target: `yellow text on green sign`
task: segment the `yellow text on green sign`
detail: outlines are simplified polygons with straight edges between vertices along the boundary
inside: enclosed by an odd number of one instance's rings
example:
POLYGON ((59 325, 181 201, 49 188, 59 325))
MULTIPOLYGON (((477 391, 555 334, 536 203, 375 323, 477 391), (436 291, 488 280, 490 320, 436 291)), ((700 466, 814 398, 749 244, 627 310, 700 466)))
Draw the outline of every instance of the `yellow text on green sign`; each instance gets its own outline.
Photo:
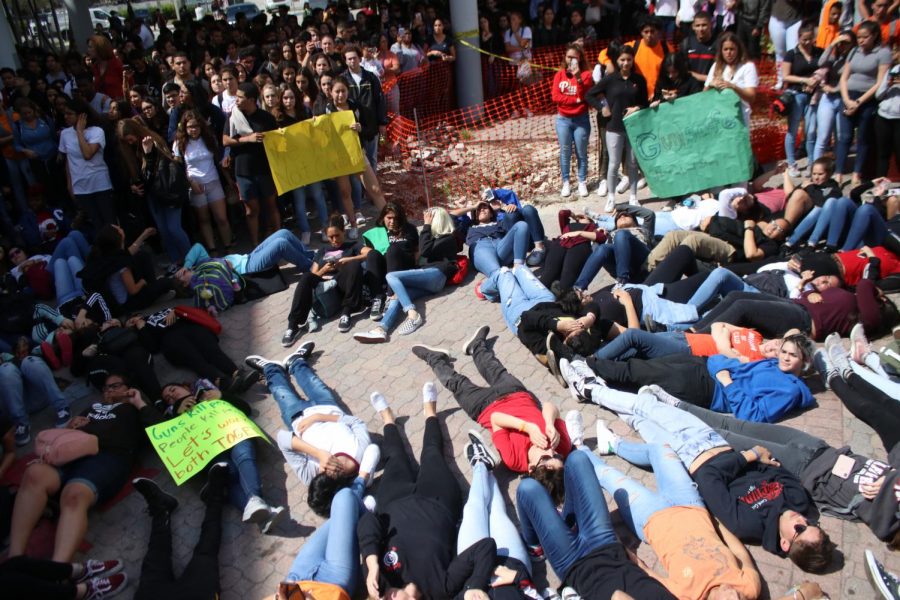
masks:
POLYGON ((365 164, 358 133, 349 127, 356 122, 352 111, 347 110, 320 116, 305 120, 285 128, 266 132, 263 142, 275 185, 279 194, 316 182, 362 172, 365 164))
POLYGON ((242 441, 255 437, 267 438, 253 421, 229 403, 221 400, 210 400, 199 403, 189 411, 165 422, 146 428, 146 432, 152 444, 176 483, 180 485, 202 470, 213 458, 242 441))

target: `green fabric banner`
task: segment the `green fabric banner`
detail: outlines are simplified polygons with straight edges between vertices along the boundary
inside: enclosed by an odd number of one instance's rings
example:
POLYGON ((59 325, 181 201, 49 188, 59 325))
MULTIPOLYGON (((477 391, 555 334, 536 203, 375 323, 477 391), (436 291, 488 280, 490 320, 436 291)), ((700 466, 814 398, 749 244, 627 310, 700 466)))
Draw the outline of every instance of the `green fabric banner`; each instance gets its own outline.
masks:
POLYGON ((743 121, 739 96, 731 90, 718 91, 710 90, 668 102, 662 102, 658 107, 641 110, 626 118, 624 122, 628 137, 648 184, 655 196, 662 198, 679 198, 705 189, 748 181, 752 175, 754 163, 748 128, 743 121))

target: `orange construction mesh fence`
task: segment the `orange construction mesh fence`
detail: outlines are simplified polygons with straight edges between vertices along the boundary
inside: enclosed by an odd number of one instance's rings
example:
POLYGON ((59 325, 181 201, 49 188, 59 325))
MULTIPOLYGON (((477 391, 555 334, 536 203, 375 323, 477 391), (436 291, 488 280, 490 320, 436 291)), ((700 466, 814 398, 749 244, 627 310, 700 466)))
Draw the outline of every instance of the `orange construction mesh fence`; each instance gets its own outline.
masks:
MULTIPOLYGON (((379 177, 389 199, 417 209, 427 203, 445 205, 466 197, 475 198, 482 187, 511 187, 524 199, 558 193, 560 183, 557 140, 554 120, 557 109, 551 99, 550 86, 564 55, 565 45, 536 50, 532 59, 531 78, 526 82, 520 81, 517 67, 507 61, 482 55, 483 88, 487 99, 480 105, 455 109, 454 65, 438 61, 384 83, 384 90, 391 117, 379 177)), ((760 84, 751 119, 751 143, 758 162, 767 163, 784 157, 785 119, 772 112, 774 64, 770 59, 757 63, 760 76, 760 84)), ((593 116, 589 152, 589 184, 599 181, 599 158, 596 122, 593 116)), ((602 41, 588 44, 584 50, 592 60, 607 43, 602 41)))

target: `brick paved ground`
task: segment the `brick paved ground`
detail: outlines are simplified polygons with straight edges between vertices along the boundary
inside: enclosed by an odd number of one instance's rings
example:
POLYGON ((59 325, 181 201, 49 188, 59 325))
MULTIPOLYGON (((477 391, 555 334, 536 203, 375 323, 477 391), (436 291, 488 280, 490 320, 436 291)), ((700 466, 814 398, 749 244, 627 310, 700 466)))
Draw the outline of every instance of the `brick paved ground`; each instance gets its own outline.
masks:
MULTIPOLYGON (((425 326, 410 337, 397 337, 389 345, 360 345, 348 334, 337 333, 336 322, 326 323, 320 332, 300 338, 317 342, 314 368, 353 413, 369 423, 371 432, 380 432, 380 420, 368 404, 370 392, 382 391, 399 417, 411 445, 418 455, 424 425, 420 401, 421 385, 430 379, 430 369, 409 352, 415 342, 450 347, 459 371, 480 382, 470 358, 462 355, 460 344, 478 325, 491 324, 496 351, 512 374, 520 378, 540 398, 558 403, 562 412, 575 408, 583 410, 589 446, 594 447, 594 422, 599 418, 612 422, 615 432, 627 434, 627 427, 612 414, 594 406, 578 405, 503 325, 498 306, 478 301, 473 293, 475 279, 470 278, 464 286, 427 301, 424 306, 425 326)), ((292 516, 271 535, 261 535, 256 526, 243 526, 235 509, 226 510, 220 558, 223 600, 258 599, 272 593, 307 537, 322 521, 306 507, 306 489, 286 467, 277 449, 259 443, 258 457, 266 496, 273 503, 286 503, 292 516)), ((279 358, 287 354, 279 342, 291 300, 292 290, 246 305, 235 307, 223 315, 222 346, 237 362, 251 352, 279 358)), ((92 515, 86 540, 93 544, 92 557, 124 559, 133 582, 138 577, 151 524, 140 495, 133 494, 105 513, 92 515)), ((889 553, 865 526, 825 517, 822 523, 844 556, 844 568, 817 579, 832 598, 875 598, 866 576, 861 555, 868 547, 896 573, 900 573, 900 556, 889 553)), ((831 392, 824 392, 816 376, 809 380, 820 406, 785 423, 815 434, 838 446, 849 443, 856 452, 884 459, 886 452, 874 432, 849 414, 831 392)), ((180 573, 190 556, 202 520, 203 506, 197 497, 200 481, 176 487, 157 459, 146 452, 142 463, 162 469, 157 483, 180 499, 181 505, 173 519, 175 572, 180 573)), ((469 468, 462 456, 467 430, 475 425, 456 405, 448 392, 441 387, 439 398, 440 415, 446 436, 445 452, 463 482, 469 477, 469 468)), ((808 578, 789 562, 751 546, 751 551, 767 585, 767 592, 775 596, 808 578)), ((256 385, 247 393, 257 423, 271 435, 281 426, 277 407, 263 385, 256 385)), ((611 463, 652 486, 653 475, 613 457, 611 463)), ((514 497, 517 480, 501 467, 496 474, 507 498, 514 497)), ((558 233, 555 214, 559 205, 540 209, 550 237, 558 233)), ((160 359, 157 365, 163 383, 179 379, 179 374, 160 359)), ((655 559, 650 549, 642 545, 638 555, 655 567, 655 559)), ((44 414, 33 422, 37 429, 51 425, 51 415, 44 414)), ((353 331, 368 330, 369 320, 356 320, 353 331)), ((536 577, 544 585, 545 569, 539 565, 536 577)), ((597 288, 610 284, 609 278, 594 283, 597 288)), ((559 583, 551 572, 545 575, 551 584, 559 583)), ((81 399, 73 408, 82 409, 88 399, 81 399)), ((297 277, 288 270, 292 285, 297 277)), ((123 597, 131 597, 133 584, 123 597)))

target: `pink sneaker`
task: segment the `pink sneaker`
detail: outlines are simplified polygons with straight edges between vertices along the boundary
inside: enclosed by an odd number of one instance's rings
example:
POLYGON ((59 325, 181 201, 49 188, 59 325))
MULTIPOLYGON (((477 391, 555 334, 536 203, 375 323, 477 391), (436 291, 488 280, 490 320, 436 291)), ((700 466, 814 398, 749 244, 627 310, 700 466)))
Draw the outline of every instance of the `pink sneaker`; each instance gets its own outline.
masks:
POLYGON ((474 292, 476 296, 479 300, 486 300, 486 299, 485 295, 481 292, 481 283, 483 282, 478 282, 474 288, 474 292))
POLYGON ((865 334, 863 324, 857 323, 852 329, 849 336, 851 349, 851 359, 855 362, 863 366, 866 355, 872 352, 872 348, 865 334))

